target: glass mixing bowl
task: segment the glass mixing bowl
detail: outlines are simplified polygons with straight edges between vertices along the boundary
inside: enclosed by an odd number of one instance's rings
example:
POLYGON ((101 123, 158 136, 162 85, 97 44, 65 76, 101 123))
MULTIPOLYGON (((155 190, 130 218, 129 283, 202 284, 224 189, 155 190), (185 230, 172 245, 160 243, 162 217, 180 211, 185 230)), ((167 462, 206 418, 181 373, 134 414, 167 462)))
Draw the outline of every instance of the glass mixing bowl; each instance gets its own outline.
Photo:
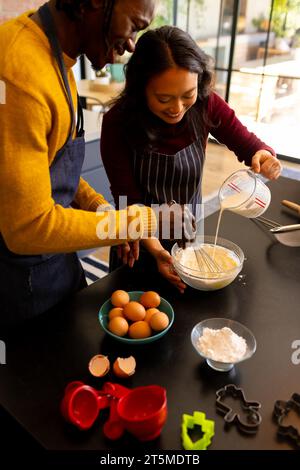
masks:
POLYGON ((206 359, 208 365, 215 370, 223 372, 231 370, 234 366, 234 365, 251 357, 254 353, 256 349, 256 340, 252 332, 244 325, 234 320, 223 318, 213 318, 209 319, 206 319, 195 325, 191 333, 191 341, 195 349, 199 355, 206 359), (204 328, 217 330, 228 327, 235 333, 245 339, 247 346, 246 353, 242 358, 235 362, 222 362, 214 360, 201 352, 199 345, 199 340, 203 333, 204 328))
MULTIPOLYGON (((233 282, 242 269, 244 260, 244 254, 240 247, 228 240, 218 237, 217 246, 224 248, 230 252, 237 264, 235 267, 228 269, 222 269, 220 272, 216 270, 212 269, 207 270, 190 268, 183 264, 181 259, 184 249, 180 248, 177 243, 173 245, 171 252, 174 262, 174 268, 182 280, 187 284, 195 289, 208 291, 221 289, 233 282)), ((206 245, 213 247, 215 238, 214 236, 205 236, 203 237, 197 237, 197 241, 193 245, 186 248, 185 250, 193 250, 206 245)))

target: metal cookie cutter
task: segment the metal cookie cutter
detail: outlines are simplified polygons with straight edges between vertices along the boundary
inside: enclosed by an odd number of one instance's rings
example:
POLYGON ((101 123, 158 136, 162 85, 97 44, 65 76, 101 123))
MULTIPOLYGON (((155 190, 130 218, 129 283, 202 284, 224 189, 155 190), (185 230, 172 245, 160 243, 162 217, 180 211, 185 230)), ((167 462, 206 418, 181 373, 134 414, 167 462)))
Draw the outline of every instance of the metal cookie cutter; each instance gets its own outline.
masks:
POLYGON ((182 419, 182 431, 181 435, 183 448, 186 450, 206 450, 209 445, 211 444, 211 440, 214 435, 214 421, 206 419, 205 413, 197 411, 195 411, 191 417, 191 415, 183 414, 182 419), (188 430, 193 428, 196 424, 202 427, 201 428, 203 435, 198 441, 193 442, 189 435, 188 430))
POLYGON ((226 424, 236 423, 240 430, 246 433, 255 433, 258 429, 259 425, 261 424, 262 418, 258 410, 261 406, 260 402, 252 401, 247 401, 244 394, 243 390, 241 388, 237 388, 234 384, 229 384, 224 387, 216 392, 216 403, 217 409, 220 413, 224 414, 224 419, 226 424), (235 399, 239 399, 242 407, 245 411, 245 418, 241 417, 240 413, 235 412, 232 408, 224 403, 225 397, 231 397, 235 399))
POLYGON ((300 426, 299 429, 291 425, 283 425, 283 421, 288 415, 291 410, 294 410, 300 418, 300 394, 294 393, 290 400, 286 401, 276 400, 274 407, 273 415, 278 425, 278 434, 283 437, 292 439, 296 445, 296 446, 300 448, 300 426))

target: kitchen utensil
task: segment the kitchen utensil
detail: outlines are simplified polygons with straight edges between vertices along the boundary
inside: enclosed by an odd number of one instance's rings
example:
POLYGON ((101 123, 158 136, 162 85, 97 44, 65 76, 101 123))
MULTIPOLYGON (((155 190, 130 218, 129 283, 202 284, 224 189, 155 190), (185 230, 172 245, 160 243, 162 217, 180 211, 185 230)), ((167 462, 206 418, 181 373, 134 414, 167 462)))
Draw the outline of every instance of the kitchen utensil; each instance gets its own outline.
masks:
POLYGON ((166 389, 157 385, 149 385, 151 386, 137 387, 124 396, 118 401, 117 410, 118 414, 125 429, 142 441, 147 441, 155 439, 160 434, 167 417, 167 404, 166 389))
MULTIPOLYGON (((203 267, 195 269, 186 266, 183 261, 186 254, 188 254, 188 250, 194 250, 191 246, 183 250, 177 243, 173 245, 171 252, 173 259, 173 265, 175 270, 184 282, 195 289, 208 291, 220 289, 230 284, 235 279, 242 269, 244 260, 244 254, 240 247, 228 240, 218 237, 218 246, 219 246, 229 251, 236 260, 238 264, 234 267, 226 270, 222 269, 221 271, 217 270, 214 272, 211 270, 204 270, 203 267)), ((213 251, 215 236, 205 236, 201 238, 201 243, 210 246, 213 251)), ((200 245, 200 236, 197 240, 200 245)))
POLYGON ((66 420, 76 426, 81 430, 86 430, 92 427, 98 416, 100 410, 105 408, 110 407, 110 412, 108 420, 104 424, 103 431, 106 437, 112 440, 120 439, 126 429, 141 441, 147 441, 155 438, 160 434, 167 417, 167 406, 166 389, 157 385, 153 385, 141 387, 137 387, 131 390, 121 385, 108 382, 104 383, 102 390, 98 390, 85 384, 81 381, 72 382, 66 387, 64 396, 61 403, 61 413, 66 420))
POLYGON ((217 262, 213 259, 213 257, 208 254, 204 247, 200 246, 196 246, 198 247, 193 247, 194 251, 197 261, 199 269, 199 271, 204 271, 214 273, 223 272, 217 262))
POLYGON ((215 433, 214 430, 215 421, 206 419, 205 413, 197 411, 194 411, 193 415, 183 414, 182 419, 181 435, 183 448, 190 451, 205 450, 211 443, 211 441, 215 433), (201 427, 201 430, 203 434, 201 438, 196 441, 192 440, 189 434, 189 430, 192 430, 196 425, 201 427))
POLYGON ((296 212, 300 215, 300 205, 290 201, 286 200, 282 200, 281 204, 296 212))
POLYGON ((300 246, 300 224, 295 224, 293 225, 289 225, 278 227, 277 227, 270 229, 270 233, 271 231, 279 242, 287 246, 295 247, 300 246))
POLYGON ((79 381, 74 381, 67 385, 60 407, 61 412, 65 420, 75 425, 81 430, 86 430, 92 427, 98 416, 101 409, 111 407, 110 417, 104 426, 104 432, 107 437, 111 439, 116 439, 120 437, 124 430, 120 422, 117 418, 115 410, 115 406, 116 400, 129 393, 129 389, 120 385, 107 382, 100 391, 79 381))
POLYGON ((287 246, 295 247, 300 246, 300 224, 286 225, 282 225, 270 219, 265 218, 261 216, 255 219, 255 220, 263 224, 267 228, 269 229, 270 233, 272 233, 279 242, 287 246))
POLYGON ((270 204, 271 198, 271 194, 269 189, 250 169, 243 169, 235 172, 224 181, 219 191, 219 197, 221 209, 227 209, 249 218, 254 218, 263 214, 270 204))
POLYGON ((224 417, 225 424, 228 425, 236 423, 240 430, 246 433, 256 433, 262 421, 262 418, 258 410, 261 408, 261 403, 256 401, 247 401, 243 389, 233 384, 229 384, 216 391, 216 405, 217 409, 224 417), (244 411, 244 413, 235 411, 232 407, 227 405, 226 399, 233 398, 235 402, 237 399, 241 404, 239 408, 244 411))
POLYGON ((298 393, 294 393, 291 398, 287 401, 279 400, 276 401, 274 407, 273 415, 278 426, 278 435, 284 438, 289 438, 300 450, 300 427, 296 427, 292 424, 288 422, 288 415, 294 412, 296 416, 300 417, 300 396, 298 393))
POLYGON ((260 216, 256 218, 255 221, 261 222, 266 228, 271 229, 282 226, 278 222, 274 221, 271 219, 266 218, 262 216, 260 216))
POLYGON ((67 421, 75 425, 81 430, 87 430, 93 425, 98 416, 100 410, 109 406, 110 400, 106 394, 101 392, 96 391, 93 387, 88 386, 81 382, 72 382, 66 387, 64 396, 62 400, 60 409, 63 416, 67 421))

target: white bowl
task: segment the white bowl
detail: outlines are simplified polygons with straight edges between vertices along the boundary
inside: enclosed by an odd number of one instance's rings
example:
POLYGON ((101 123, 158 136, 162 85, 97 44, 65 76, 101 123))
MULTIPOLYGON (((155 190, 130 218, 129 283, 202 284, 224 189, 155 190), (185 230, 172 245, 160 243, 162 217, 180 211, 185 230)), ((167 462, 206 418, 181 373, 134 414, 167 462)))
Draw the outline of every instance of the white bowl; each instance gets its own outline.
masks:
POLYGON ((240 323, 236 321, 230 319, 222 318, 212 318, 210 319, 206 319, 195 325, 191 333, 191 341, 195 349, 199 355, 206 359, 208 365, 215 370, 225 372, 231 370, 234 366, 234 365, 247 359, 251 357, 254 353, 256 349, 256 340, 253 334, 247 327, 240 323), (247 346, 246 352, 244 356, 239 360, 234 362, 222 362, 214 360, 201 352, 199 345, 199 340, 203 333, 203 328, 217 329, 221 329, 225 327, 228 327, 235 333, 239 336, 243 337, 246 342, 247 346))
MULTIPOLYGON (((218 237, 217 245, 230 251, 237 262, 237 266, 233 268, 219 272, 212 270, 208 273, 199 269, 193 269, 182 264, 179 257, 182 255, 184 250, 179 247, 177 243, 173 245, 171 252, 174 262, 174 268, 182 280, 187 284, 195 289, 208 291, 221 289, 233 282, 242 269, 244 260, 244 254, 240 247, 228 240, 218 237)), ((194 247, 208 245, 213 246, 215 238, 214 236, 205 236, 203 237, 197 237, 197 241, 194 247)), ((193 250, 193 246, 189 246, 185 250, 193 250)))

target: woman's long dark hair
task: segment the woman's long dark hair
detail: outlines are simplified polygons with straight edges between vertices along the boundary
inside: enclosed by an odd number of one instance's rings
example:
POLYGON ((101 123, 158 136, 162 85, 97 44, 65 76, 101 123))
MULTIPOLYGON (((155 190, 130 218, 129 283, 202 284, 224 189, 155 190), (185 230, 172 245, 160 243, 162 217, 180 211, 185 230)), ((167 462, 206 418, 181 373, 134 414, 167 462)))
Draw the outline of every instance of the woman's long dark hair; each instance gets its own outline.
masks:
POLYGON ((125 67, 126 83, 124 90, 120 96, 114 103, 118 106, 123 122, 126 128, 126 133, 131 143, 140 148, 155 148, 159 137, 159 120, 152 115, 148 108, 146 100, 146 87, 150 79, 175 66, 179 67, 198 74, 198 97, 195 105, 190 108, 185 115, 190 131, 201 130, 207 123, 206 111, 208 98, 213 85, 212 59, 202 51, 188 33, 176 27, 164 26, 144 33, 137 43, 135 51, 125 67))

